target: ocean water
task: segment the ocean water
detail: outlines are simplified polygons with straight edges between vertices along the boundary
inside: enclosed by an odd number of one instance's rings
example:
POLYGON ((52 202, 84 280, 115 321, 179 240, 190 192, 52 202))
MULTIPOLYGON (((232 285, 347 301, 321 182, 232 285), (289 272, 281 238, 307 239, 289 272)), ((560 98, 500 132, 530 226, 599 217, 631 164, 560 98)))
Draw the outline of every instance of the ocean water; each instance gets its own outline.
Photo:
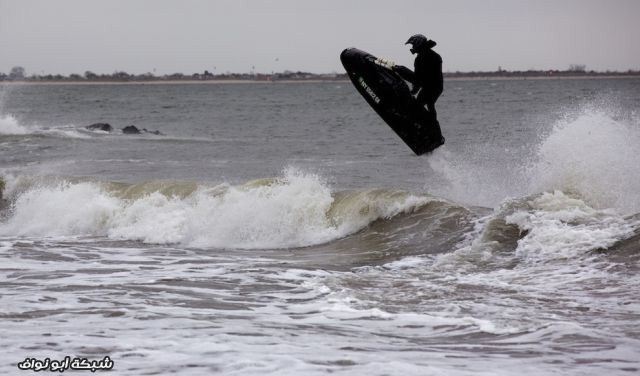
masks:
POLYGON ((638 374, 640 367, 640 79, 492 80, 447 81, 437 109, 447 143, 430 155, 416 157, 374 113, 348 82, 275 84, 0 85, 0 171, 3 200, 0 204, 0 374, 22 374, 17 365, 26 358, 111 357, 117 375, 308 375, 332 373, 346 375, 563 375, 638 374), (132 124, 161 134, 124 135, 119 129, 132 124), (112 124, 114 132, 89 131, 84 127, 100 121, 112 124))

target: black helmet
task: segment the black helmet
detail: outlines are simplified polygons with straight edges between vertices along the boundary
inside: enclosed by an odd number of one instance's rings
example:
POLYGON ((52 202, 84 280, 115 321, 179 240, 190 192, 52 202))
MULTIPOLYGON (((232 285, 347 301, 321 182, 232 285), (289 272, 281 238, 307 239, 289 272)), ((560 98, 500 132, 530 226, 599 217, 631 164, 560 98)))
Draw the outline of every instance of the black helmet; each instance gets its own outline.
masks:
POLYGON ((428 40, 424 35, 420 34, 415 34, 409 38, 405 44, 410 44, 412 45, 414 49, 418 49, 427 43, 428 40))
POLYGON ((428 39, 423 35, 421 34, 415 34, 409 38, 405 44, 412 44, 411 52, 414 53, 424 49, 433 48, 437 43, 433 41, 428 39))

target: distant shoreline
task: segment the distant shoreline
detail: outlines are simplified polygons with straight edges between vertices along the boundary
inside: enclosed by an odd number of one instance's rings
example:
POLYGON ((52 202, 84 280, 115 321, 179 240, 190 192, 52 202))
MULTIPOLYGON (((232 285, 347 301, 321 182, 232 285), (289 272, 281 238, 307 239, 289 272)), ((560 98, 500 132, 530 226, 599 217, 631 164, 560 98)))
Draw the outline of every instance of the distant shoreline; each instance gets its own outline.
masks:
MULTIPOLYGON (((315 83, 345 83, 350 81, 347 79, 308 79, 286 80, 255 80, 245 79, 237 80, 171 80, 123 81, 57 80, 34 80, 12 81, 0 81, 0 86, 41 85, 164 85, 194 85, 211 84, 216 85, 235 84, 292 84, 315 83)), ((524 80, 557 80, 602 79, 640 79, 640 75, 575 75, 567 76, 559 75, 557 76, 479 76, 463 77, 459 76, 449 77, 445 76, 444 81, 501 81, 524 80)))
MULTIPOLYGON (((254 84, 293 84, 316 83, 344 83, 350 81, 345 79, 327 80, 311 80, 278 80, 274 81, 254 80, 205 80, 201 81, 195 80, 168 80, 146 81, 74 81, 62 80, 58 81, 54 80, 50 81, 0 81, 0 86, 41 85, 84 85, 88 86, 93 85, 231 85, 254 84)), ((590 76, 586 75, 584 76, 517 76, 503 77, 485 76, 463 77, 445 77, 444 81, 515 81, 538 80, 587 80, 620 79, 640 79, 640 75, 632 75, 590 76)))

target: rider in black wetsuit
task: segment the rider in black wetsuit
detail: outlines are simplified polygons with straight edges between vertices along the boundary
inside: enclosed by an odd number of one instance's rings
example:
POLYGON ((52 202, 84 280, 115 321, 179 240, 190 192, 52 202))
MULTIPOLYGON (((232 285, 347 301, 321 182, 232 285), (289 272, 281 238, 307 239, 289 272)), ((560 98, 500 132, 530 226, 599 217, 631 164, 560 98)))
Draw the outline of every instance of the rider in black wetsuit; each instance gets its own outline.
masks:
POLYGON ((422 106, 426 105, 429 113, 434 121, 435 126, 433 130, 434 140, 440 144, 444 143, 437 118, 435 103, 443 91, 442 59, 440 55, 432 50, 436 42, 428 39, 423 35, 418 34, 411 36, 405 44, 412 44, 411 50, 412 54, 417 54, 414 65, 415 67, 415 73, 403 66, 397 66, 393 69, 402 77, 413 84, 412 94, 417 94, 416 100, 422 106))

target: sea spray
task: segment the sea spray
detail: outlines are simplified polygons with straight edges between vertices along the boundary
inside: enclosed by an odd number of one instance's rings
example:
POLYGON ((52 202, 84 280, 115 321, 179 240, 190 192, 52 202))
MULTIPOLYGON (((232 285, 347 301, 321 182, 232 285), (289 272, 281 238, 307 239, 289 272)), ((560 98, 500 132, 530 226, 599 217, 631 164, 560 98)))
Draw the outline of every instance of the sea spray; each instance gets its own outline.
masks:
POLYGON ((585 108, 555 123, 549 132, 543 134, 535 147, 522 147, 516 161, 511 161, 507 158, 501 158, 499 152, 493 152, 493 159, 486 160, 483 149, 471 149, 459 155, 447 149, 437 150, 426 160, 435 174, 425 186, 428 191, 461 203, 494 207, 506 199, 559 190, 563 192, 577 194, 596 208, 613 208, 622 213, 633 214, 640 211, 640 198, 637 194, 640 189, 640 131, 637 117, 623 120, 604 110, 585 108), (436 177, 444 180, 441 184, 431 184, 436 177))
MULTIPOLYGON (((424 187, 425 191, 445 198, 458 203, 475 206, 494 207, 506 198, 526 195, 526 181, 517 164, 505 157, 501 151, 470 144, 463 153, 457 153, 445 147, 438 148, 426 159, 431 170, 424 187)), ((529 152, 526 148, 522 148, 521 153, 526 156, 529 152)))
POLYGON ((602 111, 587 110, 575 119, 558 122, 545 140, 540 145, 535 162, 525 169, 529 178, 529 189, 531 193, 558 190, 577 193, 591 204, 599 208, 614 208, 624 213, 632 214, 640 211, 640 197, 637 193, 640 189, 640 139, 637 127, 614 119, 602 111))
POLYGON ((16 118, 16 117, 10 114, 6 115, 4 114, 0 114, 0 135, 23 135, 31 133, 27 128, 20 124, 16 118))

